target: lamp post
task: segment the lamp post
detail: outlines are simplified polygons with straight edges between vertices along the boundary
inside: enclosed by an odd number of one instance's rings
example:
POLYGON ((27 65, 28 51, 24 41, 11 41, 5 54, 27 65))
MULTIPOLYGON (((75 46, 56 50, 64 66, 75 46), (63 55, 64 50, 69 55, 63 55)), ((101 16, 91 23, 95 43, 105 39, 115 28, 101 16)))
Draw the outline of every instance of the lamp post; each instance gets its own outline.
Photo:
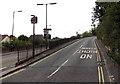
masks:
MULTIPOLYGON (((39 5, 46 5, 46 28, 44 29, 43 30, 47 32, 52 29, 48 29, 47 26, 47 6, 50 5, 54 5, 58 3, 47 3, 45 4, 36 4, 39 5)), ((47 41, 47 35, 48 37, 47 33, 45 37, 46 41, 46 50, 48 46, 47 41)))
POLYGON ((22 12, 22 10, 18 11, 14 11, 13 14, 13 20, 12 29, 11 42, 11 51, 13 51, 13 39, 14 29, 14 25, 15 13, 18 12, 22 12))
MULTIPOLYGON (((13 39, 14 29, 14 25, 15 13, 18 12, 22 12, 22 10, 18 11, 14 11, 13 14, 13 20, 12 31, 11 40, 12 38, 11 42, 12 40, 11 45, 11 51, 13 51, 13 46, 14 48, 13 43, 13 39)), ((17 48, 18 50, 18 54, 17 59, 19 64, 19 48, 17 48)))
POLYGON ((12 31, 12 36, 13 38, 14 30, 14 23, 15 13, 18 12, 22 12, 22 10, 18 11, 14 11, 13 14, 13 20, 12 31))

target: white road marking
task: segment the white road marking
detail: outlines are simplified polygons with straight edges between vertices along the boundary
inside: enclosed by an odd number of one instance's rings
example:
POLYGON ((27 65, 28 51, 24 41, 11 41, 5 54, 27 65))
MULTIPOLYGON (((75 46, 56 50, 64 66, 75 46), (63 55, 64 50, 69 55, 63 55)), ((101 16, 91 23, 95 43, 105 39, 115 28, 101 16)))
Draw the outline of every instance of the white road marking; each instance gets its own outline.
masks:
POLYGON ((86 41, 79 47, 80 48, 76 50, 72 55, 74 55, 82 48, 86 41))
POLYGON ((91 55, 89 54, 88 53, 86 58, 89 59, 87 58, 92 59, 92 53, 91 55))
POLYGON ((56 69, 58 70, 56 70, 46 78, 49 78, 55 74, 57 72, 58 72, 61 67, 65 65, 68 61, 67 59, 61 66, 56 69))
POLYGON ((2 70, 8 67, 2 67, 4 68, 0 68, 0 70, 2 70))
POLYGON ((78 48, 72 55, 75 55, 79 50, 78 48))
POLYGON ((86 55, 87 54, 82 54, 80 57, 80 59, 85 59, 86 55))
POLYGON ((85 47, 80 48, 83 49, 85 49, 85 47))
POLYGON ((86 59, 84 58, 89 59, 87 58, 92 59, 92 53, 91 55, 89 54, 82 54, 80 57, 80 59, 86 59))
POLYGON ((82 45, 78 48, 80 49, 84 46, 82 45))

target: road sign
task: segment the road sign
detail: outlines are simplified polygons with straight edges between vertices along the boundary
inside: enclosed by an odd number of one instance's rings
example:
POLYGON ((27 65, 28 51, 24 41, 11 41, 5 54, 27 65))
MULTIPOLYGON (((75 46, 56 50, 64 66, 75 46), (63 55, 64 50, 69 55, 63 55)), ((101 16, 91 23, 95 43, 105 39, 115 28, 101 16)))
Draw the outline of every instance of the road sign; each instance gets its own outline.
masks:
POLYGON ((51 39, 51 35, 49 34, 44 34, 44 39, 51 39))
POLYGON ((44 30, 44 34, 49 34, 49 30, 44 30))
POLYGON ((31 18, 31 22, 32 24, 36 24, 37 22, 37 16, 36 18, 35 16, 31 18))

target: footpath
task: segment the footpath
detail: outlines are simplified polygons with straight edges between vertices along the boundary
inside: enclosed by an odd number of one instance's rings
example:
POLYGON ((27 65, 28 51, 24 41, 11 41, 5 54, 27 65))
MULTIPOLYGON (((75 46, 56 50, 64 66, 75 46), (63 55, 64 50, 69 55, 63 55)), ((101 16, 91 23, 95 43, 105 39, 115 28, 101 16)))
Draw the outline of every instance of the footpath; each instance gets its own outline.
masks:
POLYGON ((106 69, 108 73, 107 73, 109 77, 111 83, 112 81, 112 84, 116 83, 115 84, 117 83, 118 84, 120 84, 120 65, 119 65, 111 58, 107 55, 107 51, 108 51, 106 47, 105 49, 105 47, 100 40, 95 40, 96 43, 101 56, 103 64, 104 64, 104 66, 106 69))
POLYGON ((33 58, 15 67, 5 71, 2 71, 0 74, 0 78, 12 73, 26 67, 44 58, 50 55, 50 54, 54 53, 63 48, 64 48, 69 45, 80 40, 81 39, 77 39, 72 41, 71 41, 67 43, 61 45, 52 49, 47 49, 49 50, 44 51, 41 53, 37 55, 33 58))

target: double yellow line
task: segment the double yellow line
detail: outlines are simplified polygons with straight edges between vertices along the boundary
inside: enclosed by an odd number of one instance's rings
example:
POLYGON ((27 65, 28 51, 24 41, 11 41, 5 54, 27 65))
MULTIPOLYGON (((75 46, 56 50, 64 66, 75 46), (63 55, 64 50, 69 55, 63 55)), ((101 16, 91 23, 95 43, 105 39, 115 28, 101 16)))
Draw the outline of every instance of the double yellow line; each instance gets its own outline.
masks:
POLYGON ((103 70, 101 66, 98 66, 98 74, 99 80, 99 84, 104 84, 105 80, 104 82, 104 77, 103 70))
POLYGON ((98 68, 98 78, 99 84, 105 84, 104 76, 103 69, 101 65, 101 60, 99 52, 95 43, 95 40, 94 42, 95 46, 98 52, 97 55, 97 62, 99 63, 98 68))

